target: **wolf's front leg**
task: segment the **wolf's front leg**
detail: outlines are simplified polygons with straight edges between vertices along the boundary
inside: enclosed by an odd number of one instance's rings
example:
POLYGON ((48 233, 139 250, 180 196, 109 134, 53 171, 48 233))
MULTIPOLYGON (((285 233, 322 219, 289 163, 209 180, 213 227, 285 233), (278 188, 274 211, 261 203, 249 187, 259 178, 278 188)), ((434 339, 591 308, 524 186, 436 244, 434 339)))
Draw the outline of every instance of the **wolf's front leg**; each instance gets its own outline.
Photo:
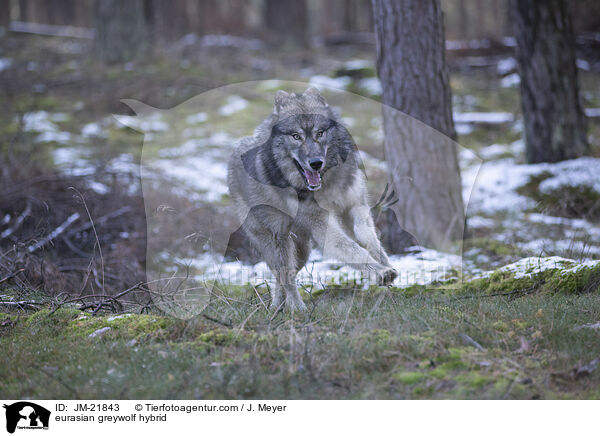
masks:
POLYGON ((366 205, 362 205, 352 208, 348 213, 352 223, 354 236, 360 245, 367 249, 371 256, 385 266, 391 266, 387 255, 376 232, 375 226, 370 212, 370 208, 366 205))
POLYGON ((276 279, 276 285, 272 292, 272 300, 271 307, 275 309, 280 309, 284 304, 288 309, 295 310, 304 310, 306 307, 302 299, 296 286, 296 277, 298 270, 296 258, 296 249, 294 243, 289 235, 284 235, 275 238, 271 235, 266 234, 262 236, 255 234, 254 236, 260 238, 261 253, 266 262, 276 279))
POLYGON ((337 216, 333 214, 329 214, 327 220, 319 220, 313 227, 313 235, 317 244, 323 247, 323 255, 326 257, 332 257, 349 264, 354 264, 364 268, 368 273, 376 273, 378 284, 383 285, 388 285, 397 277, 397 273, 389 264, 386 257, 387 265, 374 258, 370 252, 349 236, 345 231, 342 224, 337 216), (327 223, 325 226, 323 222, 327 223))

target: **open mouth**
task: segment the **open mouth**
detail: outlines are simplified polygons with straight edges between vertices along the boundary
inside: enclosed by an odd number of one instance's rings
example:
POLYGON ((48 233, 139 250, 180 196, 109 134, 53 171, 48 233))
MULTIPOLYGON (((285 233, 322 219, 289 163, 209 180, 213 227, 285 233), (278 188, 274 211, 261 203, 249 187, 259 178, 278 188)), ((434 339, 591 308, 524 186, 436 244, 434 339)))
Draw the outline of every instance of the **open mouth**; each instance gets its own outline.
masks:
POLYGON ((307 188, 312 191, 315 191, 321 188, 321 175, 319 171, 312 170, 306 169, 301 166, 298 161, 294 160, 295 163, 299 171, 302 175, 306 184, 307 188))

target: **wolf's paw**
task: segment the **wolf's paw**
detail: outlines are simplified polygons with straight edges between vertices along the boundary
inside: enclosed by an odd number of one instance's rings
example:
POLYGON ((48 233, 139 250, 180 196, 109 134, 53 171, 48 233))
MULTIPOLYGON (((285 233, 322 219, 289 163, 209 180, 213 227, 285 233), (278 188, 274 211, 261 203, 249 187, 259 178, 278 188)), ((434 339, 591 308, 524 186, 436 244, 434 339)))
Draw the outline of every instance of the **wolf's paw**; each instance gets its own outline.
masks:
POLYGON ((390 267, 383 270, 379 273, 378 281, 378 285, 381 286, 386 286, 391 285, 394 280, 398 277, 398 275, 397 271, 393 268, 390 267))

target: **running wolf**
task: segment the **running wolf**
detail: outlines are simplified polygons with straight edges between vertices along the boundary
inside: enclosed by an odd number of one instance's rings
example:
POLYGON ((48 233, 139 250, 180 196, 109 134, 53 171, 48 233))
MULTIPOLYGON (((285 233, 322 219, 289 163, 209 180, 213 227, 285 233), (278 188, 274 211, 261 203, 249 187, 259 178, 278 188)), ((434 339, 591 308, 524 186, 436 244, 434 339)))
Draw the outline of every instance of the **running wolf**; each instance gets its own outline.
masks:
POLYGON ((357 148, 351 136, 317 89, 311 87, 301 94, 277 91, 273 113, 257 127, 253 136, 244 138, 239 141, 229 163, 228 172, 228 184, 243 230, 276 277, 277 284, 272 290, 272 307, 281 308, 285 305, 292 310, 306 308, 296 287, 295 279, 299 270, 304 266, 313 247, 321 249, 323 254, 375 274, 380 285, 390 284, 397 276, 377 236, 367 199, 367 190, 357 148))

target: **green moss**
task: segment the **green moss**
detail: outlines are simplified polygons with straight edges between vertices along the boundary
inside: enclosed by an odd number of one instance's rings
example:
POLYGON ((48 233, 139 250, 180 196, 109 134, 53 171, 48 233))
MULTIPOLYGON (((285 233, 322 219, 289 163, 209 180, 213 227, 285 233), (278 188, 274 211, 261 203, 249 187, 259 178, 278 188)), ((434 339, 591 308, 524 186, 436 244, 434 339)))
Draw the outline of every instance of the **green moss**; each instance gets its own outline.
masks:
POLYGON ((74 319, 82 313, 77 310, 61 308, 52 313, 49 309, 43 309, 36 312, 27 317, 24 325, 26 329, 30 334, 35 335, 39 333, 44 334, 49 334, 53 335, 58 334, 74 319))
POLYGON ((346 76, 350 77, 355 80, 371 77, 376 77, 376 72, 374 68, 365 66, 360 68, 340 68, 336 70, 333 75, 335 77, 341 77, 346 76))
POLYGON ((200 334, 197 339, 202 342, 218 346, 222 346, 237 345, 244 341, 250 338, 255 336, 251 333, 245 332, 240 332, 233 330, 228 330, 216 329, 218 330, 213 330, 200 334))
POLYGON ((419 372, 401 372, 393 375, 394 380, 403 384, 410 385, 416 384, 426 379, 426 374, 419 372))
POLYGON ((436 378, 446 378, 449 374, 448 368, 440 366, 439 366, 429 371, 429 375, 436 378))
POLYGON ((548 269, 537 273, 529 271, 530 276, 515 278, 513 273, 506 271, 497 271, 485 278, 465 282, 458 292, 479 292, 491 294, 501 293, 538 292, 544 292, 576 294, 600 291, 600 263, 594 266, 586 266, 568 271, 574 265, 557 265, 557 269, 548 269))
POLYGON ((457 382, 467 386, 471 388, 477 389, 482 388, 488 384, 492 383, 495 380, 489 376, 485 376, 475 372, 469 372, 471 373, 460 374, 453 378, 457 382))
POLYGON ((539 174, 531 176, 528 182, 517 190, 520 194, 528 196, 532 198, 536 201, 535 211, 544 213, 554 216, 561 216, 569 218, 585 218, 596 222, 600 220, 600 193, 589 186, 562 186, 550 192, 543 192, 539 190, 539 185, 545 180, 553 176, 548 172, 544 172, 539 174))
POLYGON ((93 317, 84 315, 72 321, 69 326, 68 331, 77 336, 88 336, 92 333, 104 327, 110 327, 114 335, 126 338, 136 338, 150 334, 155 334, 164 332, 174 322, 169 318, 151 315, 127 314, 122 315, 105 317, 93 317))

